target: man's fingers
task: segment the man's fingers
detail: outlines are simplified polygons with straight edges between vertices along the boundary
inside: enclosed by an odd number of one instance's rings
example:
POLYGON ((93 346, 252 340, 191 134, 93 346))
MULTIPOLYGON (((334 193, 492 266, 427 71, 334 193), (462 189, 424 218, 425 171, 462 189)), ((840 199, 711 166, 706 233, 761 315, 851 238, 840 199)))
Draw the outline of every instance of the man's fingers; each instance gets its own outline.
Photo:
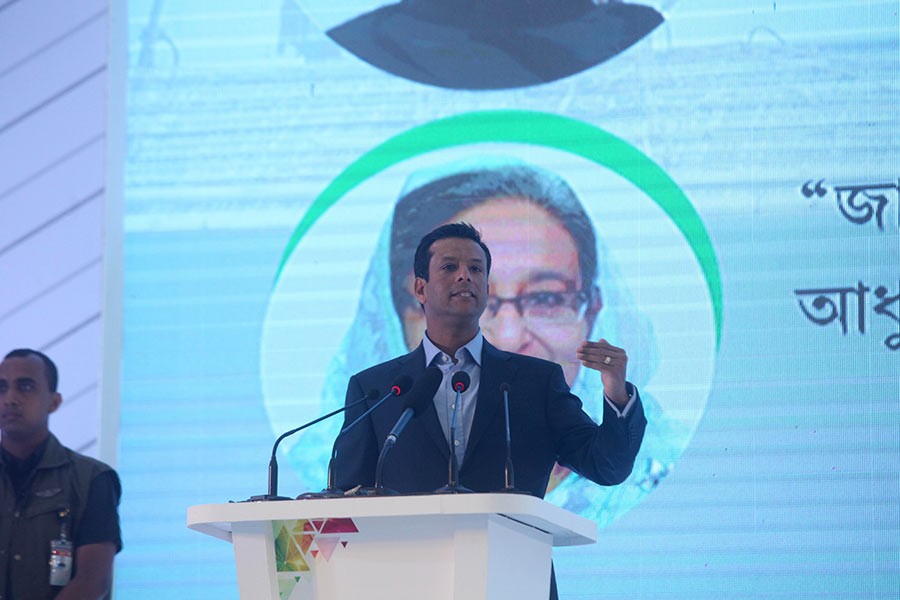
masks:
POLYGON ((620 367, 627 363, 627 355, 624 349, 618 347, 608 343, 606 340, 602 339, 597 342, 586 341, 577 349, 577 358, 586 366, 601 370, 606 370, 612 368, 620 367))
POLYGON ((622 358, 626 356, 625 350, 612 346, 605 346, 583 345, 578 351, 579 356, 588 359, 598 359, 603 361, 605 357, 622 358))

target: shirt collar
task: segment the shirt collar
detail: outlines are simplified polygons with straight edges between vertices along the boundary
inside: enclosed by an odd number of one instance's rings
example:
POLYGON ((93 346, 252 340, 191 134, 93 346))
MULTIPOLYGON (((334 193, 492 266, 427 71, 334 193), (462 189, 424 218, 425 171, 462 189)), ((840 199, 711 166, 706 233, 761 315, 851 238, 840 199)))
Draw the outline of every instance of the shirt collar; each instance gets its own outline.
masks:
MULTIPOLYGON (((477 365, 481 367, 482 352, 484 340, 480 327, 474 337, 457 351, 457 359, 463 358, 463 351, 467 351, 477 365)), ((443 353, 430 339, 426 331, 423 340, 423 346, 425 353, 425 362, 426 366, 431 365, 437 355, 443 353)))

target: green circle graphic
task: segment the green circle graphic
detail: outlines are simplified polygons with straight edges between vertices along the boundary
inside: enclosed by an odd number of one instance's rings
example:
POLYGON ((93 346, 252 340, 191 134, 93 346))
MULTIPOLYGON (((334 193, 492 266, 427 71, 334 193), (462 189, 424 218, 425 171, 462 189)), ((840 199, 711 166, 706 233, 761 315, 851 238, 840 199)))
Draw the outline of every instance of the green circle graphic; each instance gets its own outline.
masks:
POLYGON ((625 141, 593 125, 562 116, 534 111, 500 110, 466 113, 430 122, 397 135, 367 152, 344 169, 313 202, 292 233, 277 270, 275 284, 297 244, 323 214, 346 194, 367 179, 398 163, 421 154, 445 148, 478 143, 520 143, 547 147, 571 153, 610 169, 640 189, 666 213, 685 237, 703 272, 713 307, 716 335, 716 349, 720 346, 722 323, 722 300, 721 277, 712 242, 702 220, 685 194, 666 172, 639 150, 625 141))

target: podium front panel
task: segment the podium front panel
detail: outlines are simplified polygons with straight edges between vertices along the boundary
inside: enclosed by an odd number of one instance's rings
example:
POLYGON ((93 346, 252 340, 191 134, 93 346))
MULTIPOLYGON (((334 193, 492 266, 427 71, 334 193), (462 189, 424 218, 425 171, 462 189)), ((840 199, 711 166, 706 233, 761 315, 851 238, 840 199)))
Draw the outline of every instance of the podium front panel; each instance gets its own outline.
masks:
POLYGON ((500 499, 493 506, 489 495, 472 495, 460 500, 433 497, 373 498, 194 507, 189 512, 189 525, 203 532, 233 541, 241 599, 276 600, 358 599, 362 595, 414 600, 425 598, 456 600, 544 600, 548 597, 551 553, 555 535, 565 540, 580 534, 569 532, 569 538, 525 522, 548 523, 565 516, 539 499, 500 499), (520 511, 514 515, 481 511, 504 507, 520 511))

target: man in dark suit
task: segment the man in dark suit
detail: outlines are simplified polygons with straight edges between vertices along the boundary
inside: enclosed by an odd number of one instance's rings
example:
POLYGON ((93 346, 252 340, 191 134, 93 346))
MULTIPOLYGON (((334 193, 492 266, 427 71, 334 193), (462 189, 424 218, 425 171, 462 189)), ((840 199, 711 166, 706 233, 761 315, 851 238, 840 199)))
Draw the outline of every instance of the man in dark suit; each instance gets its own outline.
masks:
MULTIPOLYGON (((461 223, 444 224, 423 237, 416 251, 414 263, 414 292, 426 318, 426 334, 421 345, 409 354, 362 371, 349 379, 347 403, 363 398, 369 389, 386 390, 402 373, 417 379, 430 364, 439 367, 444 378, 432 401, 404 431, 383 467, 383 486, 404 493, 431 492, 447 483, 447 468, 450 455, 449 432, 452 412, 458 411, 454 451, 459 459, 459 484, 478 492, 498 491, 504 486, 505 426, 501 387, 504 382, 509 386, 512 456, 519 488, 542 498, 555 461, 602 485, 615 485, 629 476, 647 424, 636 389, 626 381, 627 353, 604 340, 583 342, 576 352, 583 366, 601 371, 605 399, 603 423, 598 425, 581 409, 581 401, 570 392, 558 363, 497 350, 480 334, 479 319, 489 302, 515 301, 489 297, 490 252, 473 226, 461 223), (456 397, 450 383, 454 374, 464 370, 472 382, 455 408, 456 397)), ((402 411, 402 403, 395 401, 380 407, 338 441, 334 467, 337 486, 348 489, 358 485, 372 486, 380 446, 402 411)), ((362 405, 347 412, 345 423, 350 423, 366 409, 362 405)))

